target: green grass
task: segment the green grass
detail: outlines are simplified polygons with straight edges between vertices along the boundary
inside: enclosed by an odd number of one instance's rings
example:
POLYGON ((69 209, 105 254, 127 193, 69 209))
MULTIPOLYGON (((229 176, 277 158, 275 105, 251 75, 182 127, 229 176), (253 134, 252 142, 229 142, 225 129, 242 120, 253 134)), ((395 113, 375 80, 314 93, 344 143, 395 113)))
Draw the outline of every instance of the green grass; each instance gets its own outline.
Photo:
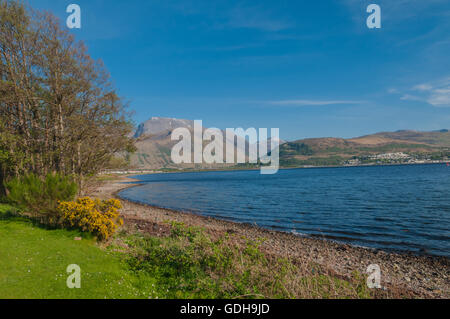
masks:
POLYGON ((232 235, 221 236, 214 240, 201 229, 172 222, 171 227, 172 231, 170 237, 158 238, 137 234, 130 235, 123 238, 131 252, 126 260, 130 269, 143 278, 151 277, 153 282, 151 289, 153 296, 172 299, 196 299, 275 298, 280 299, 303 298, 373 298, 372 292, 367 288, 364 277, 355 273, 353 280, 344 280, 329 274, 318 265, 309 263, 297 265, 287 259, 267 255, 263 253, 260 247, 264 240, 254 241, 232 235))
POLYGON ((21 298, 29 299, 44 298, 82 299, 89 298, 101 299, 106 298, 149 298, 135 287, 137 278, 129 273, 121 259, 116 253, 105 251, 98 247, 92 239, 75 231, 57 230, 47 230, 36 226, 26 219, 11 216, 12 207, 0 204, 0 299, 21 298), (81 289, 69 289, 66 284, 67 276, 66 269, 69 264, 78 264, 81 268, 81 289), (83 241, 75 241, 74 237, 84 236, 83 241))
POLYGON ((55 299, 100 299, 157 298, 161 299, 184 298, 366 298, 374 297, 366 286, 364 277, 357 274, 350 281, 335 277, 313 264, 296 265, 289 260, 268 256, 260 250, 261 241, 251 241, 231 234, 214 240, 202 230, 175 223, 171 224, 171 237, 158 238, 133 232, 119 232, 107 248, 102 248, 88 235, 75 231, 45 229, 34 224, 29 220, 15 215, 13 207, 0 204, 0 299, 55 299), (73 263, 81 267, 81 289, 69 289, 66 284, 68 274, 65 269, 73 263), (82 237, 83 241, 74 241, 75 237, 82 237))

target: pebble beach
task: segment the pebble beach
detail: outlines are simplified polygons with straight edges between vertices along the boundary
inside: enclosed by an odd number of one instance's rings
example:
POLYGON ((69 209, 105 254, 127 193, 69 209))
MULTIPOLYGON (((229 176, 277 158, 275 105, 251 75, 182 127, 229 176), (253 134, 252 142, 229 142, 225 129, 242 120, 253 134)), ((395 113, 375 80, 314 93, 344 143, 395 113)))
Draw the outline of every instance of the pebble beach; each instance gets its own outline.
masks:
MULTIPOLYGON (((278 257, 289 258, 303 264, 314 263, 343 278, 348 278, 356 271, 360 273, 366 273, 368 266, 375 264, 380 267, 382 289, 389 289, 405 291, 406 295, 416 298, 441 298, 446 299, 450 297, 450 265, 448 257, 439 257, 427 255, 416 255, 411 253, 391 252, 348 245, 318 238, 314 238, 260 228, 255 225, 243 224, 197 215, 187 212, 176 211, 132 202, 122 199, 123 207, 121 213, 124 219, 125 227, 154 236, 167 236, 170 231, 167 221, 181 222, 189 226, 201 227, 209 234, 214 237, 230 234, 234 234, 236 238, 247 238, 253 240, 264 239, 261 249, 266 253, 278 257)), ((115 180, 104 182, 93 189, 89 195, 101 198, 121 197, 117 194, 125 188, 138 186, 138 181, 128 177, 119 177, 115 180)))

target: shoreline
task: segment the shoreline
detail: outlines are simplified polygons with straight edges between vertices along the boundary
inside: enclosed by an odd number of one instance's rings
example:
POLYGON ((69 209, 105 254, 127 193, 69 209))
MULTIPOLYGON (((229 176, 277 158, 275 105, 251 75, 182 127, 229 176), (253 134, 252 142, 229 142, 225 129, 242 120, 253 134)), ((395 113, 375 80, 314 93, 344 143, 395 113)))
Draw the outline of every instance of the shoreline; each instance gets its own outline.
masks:
MULTIPOLYGON (((159 169, 142 169, 140 172, 138 169, 126 171, 116 170, 102 172, 103 175, 113 174, 114 175, 119 175, 122 177, 126 177, 133 178, 133 176, 145 175, 154 174, 168 174, 189 173, 212 172, 222 172, 245 171, 258 171, 262 168, 259 167, 255 168, 250 168, 225 168, 203 169, 181 169, 179 170, 175 169, 167 171, 160 171, 165 168, 159 169)), ((346 165, 339 165, 317 166, 295 166, 291 167, 287 166, 280 166, 279 170, 313 169, 336 168, 351 168, 374 167, 408 166, 438 165, 446 165, 450 163, 449 161, 440 161, 438 162, 410 163, 396 163, 374 164, 346 165)))
POLYGON ((444 256, 420 255, 404 252, 394 252, 356 246, 329 240, 268 229, 257 226, 198 215, 191 212, 177 211, 134 202, 120 198, 117 194, 125 189, 135 187, 140 185, 139 181, 129 176, 121 176, 114 180, 103 183, 93 192, 92 196, 107 198, 114 197, 119 198, 123 203, 122 214, 124 218, 125 227, 160 237, 168 235, 170 231, 167 220, 181 222, 189 226, 196 226, 204 229, 213 236, 222 236, 227 233, 245 237, 252 240, 265 239, 261 247, 266 253, 279 257, 288 257, 298 261, 316 263, 328 270, 342 277, 349 278, 356 271, 364 275, 368 266, 372 264, 378 264, 381 269, 381 283, 388 289, 402 289, 419 298, 450 298, 450 259, 444 256))
MULTIPOLYGON (((119 199, 124 202, 145 207, 152 209, 168 211, 181 214, 188 214, 196 217, 217 220, 223 222, 235 224, 255 228, 264 231, 274 232, 292 235, 297 237, 313 239, 336 244, 339 245, 344 245, 371 251, 382 251, 388 254, 394 254, 420 257, 441 259, 448 260, 450 265, 450 257, 423 252, 419 252, 397 249, 376 248, 344 242, 329 236, 325 235, 320 236, 318 235, 296 232, 279 230, 273 228, 260 226, 256 224, 252 224, 247 222, 241 222, 229 219, 218 217, 202 215, 189 210, 174 209, 166 207, 153 205, 138 201, 128 199, 120 196, 119 193, 127 189, 138 187, 142 185, 137 179, 136 182, 113 193, 113 197, 119 199)), ((134 179, 133 176, 126 176, 126 178, 134 179)))

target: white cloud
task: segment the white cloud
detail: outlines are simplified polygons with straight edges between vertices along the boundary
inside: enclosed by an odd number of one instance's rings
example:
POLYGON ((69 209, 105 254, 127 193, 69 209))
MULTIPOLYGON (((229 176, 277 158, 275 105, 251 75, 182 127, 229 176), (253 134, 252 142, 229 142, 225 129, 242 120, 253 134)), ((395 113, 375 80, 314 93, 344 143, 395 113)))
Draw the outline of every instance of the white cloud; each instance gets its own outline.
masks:
POLYGON ((284 19, 274 17, 269 11, 264 9, 260 7, 251 7, 240 5, 238 5, 231 10, 228 17, 229 19, 228 26, 234 28, 238 28, 259 29, 265 31, 280 31, 292 27, 292 23, 284 19))
POLYGON ((432 89, 433 87, 429 84, 419 84, 421 85, 417 85, 413 87, 413 90, 424 91, 428 91, 432 89))
POLYGON ((267 102, 272 105, 285 106, 323 106, 332 105, 353 104, 361 104, 365 102, 363 101, 362 101, 340 100, 281 100, 277 101, 273 101, 267 102))
POLYGON ((438 89, 433 91, 433 92, 427 101, 429 103, 435 106, 440 107, 450 107, 450 86, 445 89, 438 89))
POLYGON ((386 91, 391 94, 395 94, 399 93, 399 90, 395 88, 390 88, 386 91))
POLYGON ((413 94, 405 93, 401 98, 402 100, 417 101, 422 101, 427 103, 436 107, 450 107, 450 76, 433 82, 428 83, 424 83, 413 86, 409 91, 415 91, 414 96, 413 94))
POLYGON ((422 101, 423 99, 419 97, 408 94, 404 94, 400 99, 402 100, 411 101, 422 101))

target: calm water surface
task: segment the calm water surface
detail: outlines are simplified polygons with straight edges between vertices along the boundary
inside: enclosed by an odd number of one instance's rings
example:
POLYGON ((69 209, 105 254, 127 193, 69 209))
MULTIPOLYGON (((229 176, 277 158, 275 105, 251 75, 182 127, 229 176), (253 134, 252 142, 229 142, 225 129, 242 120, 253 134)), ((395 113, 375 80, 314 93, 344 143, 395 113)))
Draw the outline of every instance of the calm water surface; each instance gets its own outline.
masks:
POLYGON ((137 176, 143 185, 122 191, 119 196, 131 200, 171 209, 188 211, 203 215, 240 222, 256 224, 263 227, 284 231, 323 237, 352 244, 388 250, 404 250, 450 257, 450 168, 443 164, 428 165, 389 166, 282 170, 277 175, 261 175, 256 171, 210 172, 145 175, 137 176))

